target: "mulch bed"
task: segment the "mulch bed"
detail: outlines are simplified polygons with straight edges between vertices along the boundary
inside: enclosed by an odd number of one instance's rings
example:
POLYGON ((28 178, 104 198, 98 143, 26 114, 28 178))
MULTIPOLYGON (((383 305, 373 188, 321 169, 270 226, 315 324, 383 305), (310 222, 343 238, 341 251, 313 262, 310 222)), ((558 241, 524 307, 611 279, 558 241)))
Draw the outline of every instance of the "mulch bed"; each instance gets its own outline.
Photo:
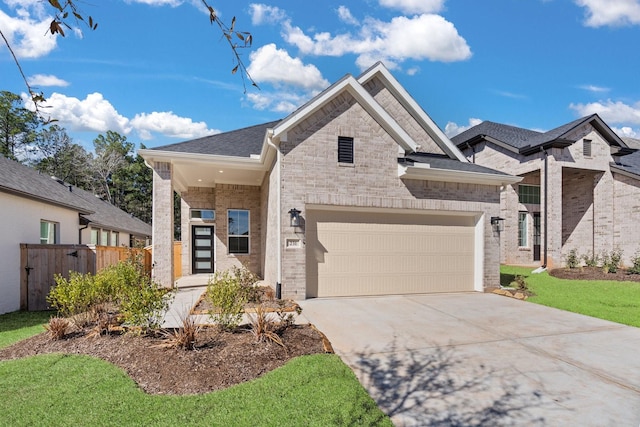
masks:
MULTIPOLYGON (((260 304, 265 312, 278 312, 285 313, 296 312, 300 310, 299 304, 292 300, 279 300, 275 298, 272 288, 268 286, 260 286, 254 288, 254 295, 255 301, 250 301, 245 304, 245 312, 250 313, 255 312, 255 308, 260 304)), ((191 314, 209 314, 214 307, 206 297, 206 292, 204 292, 191 310, 191 314)))
POLYGON ((254 337, 249 331, 226 332, 214 327, 205 328, 199 333, 195 350, 187 350, 161 347, 162 338, 128 334, 117 334, 89 337, 89 329, 78 330, 59 340, 51 340, 46 332, 0 350, 0 360, 14 359, 39 354, 53 353, 82 354, 100 358, 122 368, 146 393, 179 395, 204 393, 222 389, 254 379, 284 364, 292 358, 307 354, 326 353, 322 335, 310 325, 294 325, 285 329, 281 336, 285 347, 269 342, 256 343, 254 337))
POLYGON ((624 269, 620 269, 615 273, 605 273, 602 268, 596 267, 580 267, 576 268, 565 268, 553 269, 549 271, 549 275, 560 279, 583 280, 600 280, 627 281, 640 282, 640 275, 630 273, 624 269))

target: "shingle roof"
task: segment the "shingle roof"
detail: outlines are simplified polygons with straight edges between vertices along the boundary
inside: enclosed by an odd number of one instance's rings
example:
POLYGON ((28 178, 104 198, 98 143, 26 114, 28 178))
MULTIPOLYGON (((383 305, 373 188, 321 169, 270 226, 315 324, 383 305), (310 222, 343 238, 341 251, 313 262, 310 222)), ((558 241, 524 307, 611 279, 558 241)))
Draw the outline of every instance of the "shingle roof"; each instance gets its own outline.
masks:
POLYGON ((242 157, 249 157, 253 154, 260 154, 267 129, 272 128, 281 121, 274 121, 257 125, 249 127, 178 143, 152 148, 151 150, 214 155, 242 157))
POLYGON ((113 205, 98 198, 90 192, 60 182, 45 174, 40 173, 34 169, 4 157, 0 156, 0 191, 12 193, 20 196, 38 200, 77 211, 91 222, 109 229, 128 232, 140 236, 151 236, 151 226, 119 209, 113 205))
POLYGON ((456 171, 471 172, 509 176, 509 174, 489 168, 472 163, 462 162, 456 159, 452 159, 444 155, 428 153, 419 153, 406 154, 405 158, 418 163, 426 163, 430 164, 432 168, 456 171))
POLYGON ((585 122, 591 122, 603 133, 609 133, 613 134, 605 137, 613 144, 619 145, 620 140, 596 114, 583 117, 565 124, 546 132, 539 132, 507 125, 491 122, 484 122, 467 130, 451 139, 460 148, 464 148, 468 142, 488 137, 503 143, 521 152, 526 151, 535 151, 536 148, 555 142, 563 140, 568 133, 585 122))
POLYGON ((126 232, 138 236, 143 236, 147 237, 152 235, 152 229, 150 225, 131 215, 108 202, 101 199, 92 193, 73 186, 72 191, 74 195, 80 198, 93 208, 94 213, 82 216, 89 220, 94 225, 110 229, 110 230, 126 232))
POLYGON ((45 201, 54 205, 60 206, 75 210, 82 213, 92 213, 93 209, 88 203, 71 192, 67 186, 63 186, 46 174, 42 174, 35 170, 16 161, 0 156, 0 191, 8 192, 20 195, 24 197, 45 201))

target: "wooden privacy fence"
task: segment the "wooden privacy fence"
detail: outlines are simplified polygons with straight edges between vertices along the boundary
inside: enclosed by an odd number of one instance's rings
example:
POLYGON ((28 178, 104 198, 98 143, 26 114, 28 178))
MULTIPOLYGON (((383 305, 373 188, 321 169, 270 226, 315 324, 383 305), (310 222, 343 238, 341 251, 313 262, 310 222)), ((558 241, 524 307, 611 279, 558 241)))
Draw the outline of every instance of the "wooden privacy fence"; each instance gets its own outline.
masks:
POLYGON ((74 245, 25 244, 20 244, 21 298, 21 309, 31 311, 46 310, 50 308, 46 300, 50 290, 55 284, 54 275, 59 274, 68 279, 70 271, 93 274, 109 266, 127 259, 131 254, 141 253, 141 259, 147 272, 151 273, 151 252, 146 250, 118 247, 74 245))

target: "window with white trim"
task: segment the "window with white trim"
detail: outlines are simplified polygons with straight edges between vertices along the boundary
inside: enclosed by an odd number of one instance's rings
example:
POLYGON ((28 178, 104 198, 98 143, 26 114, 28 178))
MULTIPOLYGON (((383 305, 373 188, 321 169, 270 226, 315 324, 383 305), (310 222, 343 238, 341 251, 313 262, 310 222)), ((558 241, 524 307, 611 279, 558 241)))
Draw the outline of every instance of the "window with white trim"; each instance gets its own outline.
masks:
POLYGON ((191 209, 190 212, 190 218, 193 220, 211 221, 215 220, 215 211, 210 209, 191 209))
POLYGON ((350 137, 338 136, 338 163, 353 164, 354 162, 354 138, 350 137))
POLYGON ((112 246, 118 246, 119 244, 119 233, 117 232, 111 232, 109 245, 112 246))
POLYGON ((228 252, 232 254, 249 254, 250 228, 250 214, 249 210, 229 209, 228 212, 228 252))
POLYGON ((45 220, 40 220, 40 244, 55 244, 59 243, 59 223, 54 222, 45 220))
POLYGON ((527 212, 519 212, 518 221, 518 247, 528 247, 528 216, 527 212))

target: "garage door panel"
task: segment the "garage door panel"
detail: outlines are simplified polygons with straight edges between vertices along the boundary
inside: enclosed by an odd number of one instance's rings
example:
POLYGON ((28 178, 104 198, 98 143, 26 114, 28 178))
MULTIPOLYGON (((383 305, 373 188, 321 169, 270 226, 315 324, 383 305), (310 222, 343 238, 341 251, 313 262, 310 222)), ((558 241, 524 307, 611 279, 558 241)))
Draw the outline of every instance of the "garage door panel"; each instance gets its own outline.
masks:
POLYGON ((466 217, 444 217, 440 215, 397 215, 345 212, 318 212, 310 213, 307 228, 307 279, 309 296, 373 295, 465 291, 473 290, 474 272, 474 232, 473 221, 466 217))

